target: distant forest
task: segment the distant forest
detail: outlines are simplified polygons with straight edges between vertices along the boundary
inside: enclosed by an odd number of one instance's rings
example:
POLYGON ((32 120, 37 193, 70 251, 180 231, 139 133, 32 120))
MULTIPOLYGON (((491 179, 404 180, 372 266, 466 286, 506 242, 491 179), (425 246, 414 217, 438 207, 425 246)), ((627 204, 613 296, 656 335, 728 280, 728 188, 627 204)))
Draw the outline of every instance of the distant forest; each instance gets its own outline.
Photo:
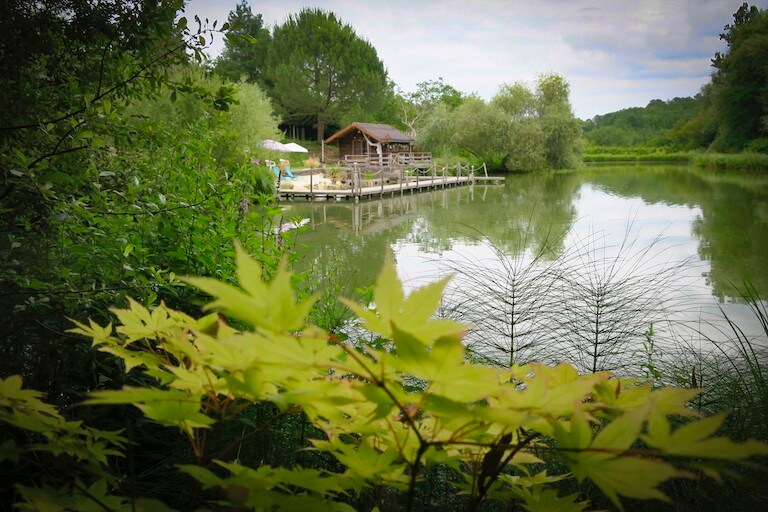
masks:
POLYGON ((728 46, 724 53, 717 52, 712 60, 713 73, 711 79, 694 98, 676 98, 669 101, 653 100, 644 108, 632 108, 596 117, 584 123, 583 129, 586 140, 596 146, 632 146, 647 145, 679 150, 704 149, 713 152, 735 152, 768 153, 768 12, 744 3, 734 15, 732 24, 726 25, 720 37, 728 46))
POLYGON ((702 102, 699 96, 695 97, 676 98, 666 101, 654 99, 645 107, 633 107, 598 116, 584 122, 583 127, 584 137, 590 142, 599 146, 685 146, 680 137, 680 128, 698 115, 702 109, 702 102))

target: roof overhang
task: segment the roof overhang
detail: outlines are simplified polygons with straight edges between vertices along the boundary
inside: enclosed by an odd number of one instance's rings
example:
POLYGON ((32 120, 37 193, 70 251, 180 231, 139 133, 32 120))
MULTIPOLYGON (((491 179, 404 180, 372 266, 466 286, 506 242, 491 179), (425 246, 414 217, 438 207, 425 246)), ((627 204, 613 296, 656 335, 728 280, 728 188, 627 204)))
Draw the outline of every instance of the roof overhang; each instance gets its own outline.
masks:
POLYGON ((374 133, 363 124, 359 123, 352 123, 327 139, 326 138, 325 143, 330 143, 345 136, 354 130, 358 130, 371 139, 381 143, 395 143, 414 144, 414 139, 406 140, 400 140, 384 139, 374 133))

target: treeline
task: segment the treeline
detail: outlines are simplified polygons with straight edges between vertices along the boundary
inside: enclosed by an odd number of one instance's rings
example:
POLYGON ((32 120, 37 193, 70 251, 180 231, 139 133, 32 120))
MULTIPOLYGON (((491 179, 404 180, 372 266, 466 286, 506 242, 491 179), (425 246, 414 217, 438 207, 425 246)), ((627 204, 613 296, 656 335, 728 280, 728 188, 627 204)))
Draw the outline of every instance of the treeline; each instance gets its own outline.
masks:
POLYGON ((229 31, 226 35, 225 48, 213 67, 217 73, 230 80, 244 79, 261 87, 269 94, 284 124, 306 126, 315 129, 318 142, 326 137, 325 128, 359 117, 371 120, 378 119, 391 97, 393 85, 388 80, 386 71, 373 46, 357 35, 352 27, 342 22, 334 13, 319 9, 306 8, 270 30, 264 26, 261 14, 254 14, 246 0, 242 0, 228 16, 229 31))
POLYGON ((729 153, 742 151, 768 153, 768 51, 768 11, 744 3, 733 16, 733 24, 726 25, 720 37, 728 45, 725 52, 716 54, 712 60, 713 73, 711 79, 694 98, 676 98, 670 101, 653 100, 644 108, 632 108, 596 117, 584 123, 584 136, 587 141, 597 146, 656 146, 675 151, 696 150, 729 153))
POLYGON ((636 107, 624 109, 603 115, 599 115, 583 123, 583 131, 585 139, 589 142, 601 146, 670 146, 676 143, 675 128, 689 121, 699 113, 701 107, 700 98, 677 98, 667 101, 657 99, 653 100, 645 107, 636 107))
POLYGON ((261 15, 254 13, 244 0, 228 16, 229 31, 222 55, 215 61, 214 70, 222 76, 234 80, 242 78, 263 88, 272 99, 285 126, 302 126, 316 131, 318 141, 325 138, 327 127, 338 128, 355 121, 380 122, 391 124, 411 133, 422 148, 446 157, 466 158, 478 164, 484 162, 492 168, 514 171, 572 167, 580 161, 580 128, 571 110, 568 84, 564 78, 556 75, 542 75, 537 81, 533 91, 525 84, 502 85, 496 97, 488 103, 475 95, 462 93, 439 78, 420 82, 414 92, 404 92, 388 79, 385 69, 374 48, 332 13, 318 9, 305 9, 270 30, 264 25, 261 15))

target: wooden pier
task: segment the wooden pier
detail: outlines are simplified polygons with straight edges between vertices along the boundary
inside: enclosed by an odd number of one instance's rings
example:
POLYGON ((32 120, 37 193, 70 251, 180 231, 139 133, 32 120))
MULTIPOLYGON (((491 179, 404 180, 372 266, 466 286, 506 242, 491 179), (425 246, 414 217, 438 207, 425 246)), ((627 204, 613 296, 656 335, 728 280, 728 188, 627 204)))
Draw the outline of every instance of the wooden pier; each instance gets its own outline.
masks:
POLYGON ((480 182, 490 184, 503 184, 504 177, 488 176, 485 166, 481 169, 484 173, 478 176, 474 168, 463 167, 459 164, 439 170, 435 167, 422 170, 411 170, 401 169, 395 173, 383 169, 375 170, 355 167, 344 169, 344 179, 336 178, 343 183, 342 188, 330 188, 325 184, 314 183, 313 174, 309 173, 309 181, 304 180, 301 187, 291 182, 282 182, 277 193, 279 200, 305 199, 310 200, 351 200, 358 201, 363 198, 383 197, 387 195, 403 194, 421 190, 429 190, 474 184, 480 182))

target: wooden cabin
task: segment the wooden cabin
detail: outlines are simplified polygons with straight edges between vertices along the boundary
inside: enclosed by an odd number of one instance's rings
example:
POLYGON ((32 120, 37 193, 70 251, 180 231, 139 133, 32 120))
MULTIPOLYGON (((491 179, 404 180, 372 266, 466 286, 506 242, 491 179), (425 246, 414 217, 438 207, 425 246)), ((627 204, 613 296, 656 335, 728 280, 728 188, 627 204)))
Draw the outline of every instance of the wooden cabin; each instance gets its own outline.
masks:
MULTIPOLYGON (((398 162, 413 161, 416 154, 422 159, 428 154, 414 152, 415 139, 391 126, 386 124, 360 123, 355 122, 349 125, 325 140, 325 144, 337 144, 342 165, 349 165, 356 164, 366 167, 393 167, 398 162)), ((428 158, 431 162, 431 153, 428 158)))

